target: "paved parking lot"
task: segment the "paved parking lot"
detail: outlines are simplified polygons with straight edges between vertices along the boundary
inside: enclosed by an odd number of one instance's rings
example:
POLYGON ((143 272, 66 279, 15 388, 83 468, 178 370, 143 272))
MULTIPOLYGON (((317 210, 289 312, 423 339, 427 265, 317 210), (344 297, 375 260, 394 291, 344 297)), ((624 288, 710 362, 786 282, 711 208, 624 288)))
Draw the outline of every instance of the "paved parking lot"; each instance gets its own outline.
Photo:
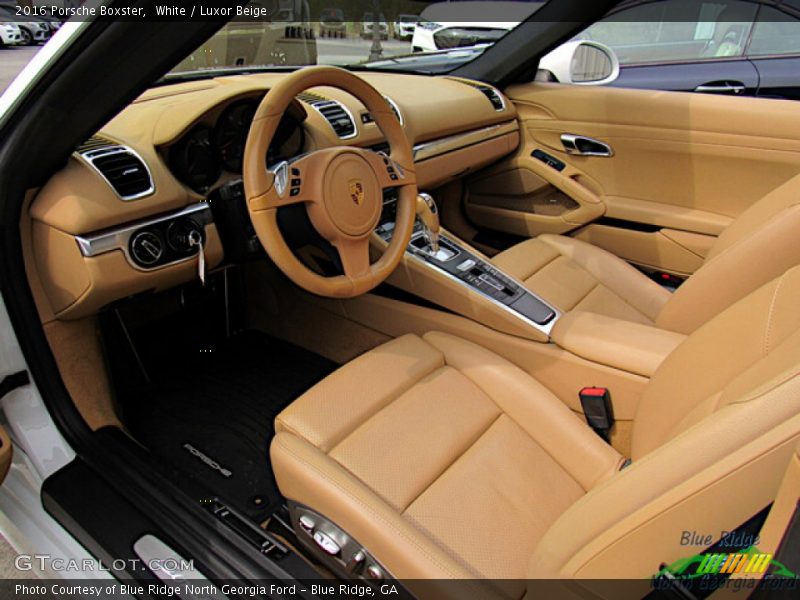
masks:
POLYGON ((0 93, 2 93, 15 77, 39 50, 40 46, 32 46, 28 47, 8 47, 0 48, 0 93))

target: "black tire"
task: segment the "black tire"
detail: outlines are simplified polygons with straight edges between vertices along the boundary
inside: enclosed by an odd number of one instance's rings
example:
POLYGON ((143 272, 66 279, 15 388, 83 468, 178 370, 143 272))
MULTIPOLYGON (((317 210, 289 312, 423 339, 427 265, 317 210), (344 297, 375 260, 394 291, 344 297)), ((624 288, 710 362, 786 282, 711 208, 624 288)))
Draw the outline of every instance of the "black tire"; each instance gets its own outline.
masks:
POLYGON ((27 46, 31 46, 36 44, 32 32, 25 27, 21 26, 19 28, 22 35, 23 41, 23 45, 27 46))

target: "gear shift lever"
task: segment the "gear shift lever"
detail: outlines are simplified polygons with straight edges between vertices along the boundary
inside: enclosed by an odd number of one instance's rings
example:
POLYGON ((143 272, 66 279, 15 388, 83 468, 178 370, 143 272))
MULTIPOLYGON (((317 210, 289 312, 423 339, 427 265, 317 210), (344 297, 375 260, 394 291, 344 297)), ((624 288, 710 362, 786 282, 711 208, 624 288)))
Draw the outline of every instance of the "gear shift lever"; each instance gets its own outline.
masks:
POLYGON ((436 256, 439 251, 439 241, 440 223, 438 209, 436 203, 430 195, 426 193, 421 193, 417 195, 416 212, 423 226, 423 234, 430 247, 430 254, 436 256))

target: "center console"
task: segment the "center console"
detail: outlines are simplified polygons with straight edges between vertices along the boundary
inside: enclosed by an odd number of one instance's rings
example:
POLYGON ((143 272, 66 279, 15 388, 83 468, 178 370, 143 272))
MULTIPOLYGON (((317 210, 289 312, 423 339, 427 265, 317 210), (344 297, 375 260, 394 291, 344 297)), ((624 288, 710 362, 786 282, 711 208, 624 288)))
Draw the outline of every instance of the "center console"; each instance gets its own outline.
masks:
MULTIPOLYGON (((407 252, 412 259, 423 263, 427 267, 478 294, 502 310, 506 311, 522 321, 548 335, 559 316, 559 311, 534 294, 522 284, 503 272, 453 237, 443 233, 439 237, 438 251, 434 249, 422 223, 417 220, 407 252)), ((376 233, 387 243, 392 239, 396 213, 396 198, 387 195, 376 233)))

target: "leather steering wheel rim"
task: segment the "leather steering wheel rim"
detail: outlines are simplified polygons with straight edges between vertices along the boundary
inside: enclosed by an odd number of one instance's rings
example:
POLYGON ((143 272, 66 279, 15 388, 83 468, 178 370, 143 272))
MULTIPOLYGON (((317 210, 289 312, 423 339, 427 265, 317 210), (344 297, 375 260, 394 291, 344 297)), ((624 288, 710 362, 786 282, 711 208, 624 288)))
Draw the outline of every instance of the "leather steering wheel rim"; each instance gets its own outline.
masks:
POLYGON ((413 230, 417 189, 411 146, 400 123, 384 97, 364 80, 341 68, 319 66, 301 69, 283 78, 265 95, 256 112, 246 142, 243 160, 243 181, 249 214, 260 242, 274 263, 297 285, 317 295, 340 298, 353 297, 367 292, 385 280, 398 265, 409 243, 413 230), (390 148, 390 155, 350 146, 338 146, 310 152, 287 164, 268 170, 264 163, 267 152, 283 114, 298 94, 307 89, 319 86, 335 87, 352 95, 363 103, 386 138, 390 148), (297 258, 287 244, 278 226, 277 212, 280 207, 299 203, 305 204, 311 221, 316 230, 337 249, 344 269, 344 275, 326 277, 313 271, 297 258), (370 265, 370 242, 381 214, 384 190, 394 188, 397 194, 397 215, 392 239, 379 259, 370 265))

